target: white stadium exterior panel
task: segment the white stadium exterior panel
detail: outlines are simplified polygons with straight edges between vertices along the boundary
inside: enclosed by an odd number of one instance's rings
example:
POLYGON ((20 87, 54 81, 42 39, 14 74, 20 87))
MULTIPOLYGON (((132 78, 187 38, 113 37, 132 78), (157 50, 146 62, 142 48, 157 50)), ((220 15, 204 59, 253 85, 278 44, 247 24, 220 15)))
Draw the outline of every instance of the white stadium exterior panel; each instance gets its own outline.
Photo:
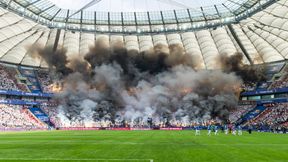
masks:
MULTIPOLYGON (((21 64, 30 66, 29 65, 33 64, 38 67, 39 67, 41 63, 41 59, 33 57, 30 52, 32 51, 28 50, 21 63, 21 64)), ((44 48, 47 42, 49 34, 49 30, 46 31, 45 30, 34 44, 36 46, 39 48, 44 48)))
POLYGON ((95 34, 91 33, 81 33, 80 38, 81 36, 80 41, 79 54, 82 56, 89 52, 90 47, 94 46, 95 42, 94 44, 95 40, 95 34))
POLYGON ((198 68, 203 69, 205 68, 205 62, 204 62, 202 54, 197 40, 194 33, 192 32, 187 32, 182 34, 182 41, 187 54, 190 54, 196 57, 191 57, 197 59, 196 61, 198 62, 199 66, 198 68))
MULTIPOLYGON (((225 26, 218 27, 211 29, 202 29, 194 31, 180 31, 192 26, 188 23, 181 23, 178 27, 174 24, 166 24, 139 26, 140 31, 136 34, 118 34, 96 33, 81 31, 72 31, 61 28, 58 43, 58 48, 66 48, 68 57, 75 55, 82 56, 88 52, 90 47, 94 45, 97 40, 103 41, 103 45, 110 47, 117 45, 123 46, 130 50, 145 51, 151 49, 153 46, 161 44, 166 46, 176 44, 183 46, 186 53, 191 55, 198 59, 200 67, 210 69, 217 68, 216 62, 219 55, 224 54, 232 55, 237 52, 243 53, 245 63, 250 64, 249 60, 257 64, 265 62, 272 62, 282 60, 288 58, 288 41, 288 23, 287 19, 288 11, 288 5, 287 1, 282 0, 273 4, 236 24, 231 24, 231 28, 225 26), (150 28, 158 33, 150 34, 141 34, 142 30, 150 30, 150 28), (163 30, 168 30, 168 28, 180 30, 173 32, 163 32, 163 30)), ((27 45, 39 44, 52 47, 55 43, 57 33, 57 29, 42 25, 5 9, 1 7, 0 12, 0 57, 2 61, 25 65, 46 67, 48 65, 42 60, 35 60, 27 54, 27 45)), ((115 26, 111 26, 111 30, 118 31, 125 30, 136 31, 135 25, 129 25, 122 28, 115 26)), ((104 31, 109 30, 105 24, 94 26, 104 31)), ((74 25, 75 29, 81 26, 74 25)))
POLYGON ((196 32, 196 36, 198 40, 201 51, 206 65, 206 68, 209 69, 217 68, 216 62, 218 57, 219 53, 212 37, 209 31, 207 30, 201 30, 203 31, 196 32))
POLYGON ((8 62, 12 61, 11 62, 13 63, 20 64, 22 60, 26 54, 28 49, 29 49, 29 46, 33 45, 41 35, 43 33, 41 32, 38 32, 34 33, 29 37, 26 39, 22 41, 18 44, 12 49, 4 55, 1 59, 1 61, 8 62))
POLYGON ((163 45, 168 45, 166 36, 164 35, 154 35, 152 36, 154 45, 162 44, 163 45))
POLYGON ((124 38, 125 44, 125 48, 126 46, 127 50, 135 50, 139 51, 139 47, 138 38, 137 36, 125 36, 124 38))
POLYGON ((151 36, 140 36, 138 37, 140 50, 141 52, 144 51, 150 50, 153 46, 152 36, 151 38, 151 36))
POLYGON ((75 32, 66 31, 65 34, 64 39, 64 43, 63 45, 66 50, 67 48, 67 56, 69 57, 78 56, 79 52, 79 45, 80 33, 78 32, 73 33, 75 32))

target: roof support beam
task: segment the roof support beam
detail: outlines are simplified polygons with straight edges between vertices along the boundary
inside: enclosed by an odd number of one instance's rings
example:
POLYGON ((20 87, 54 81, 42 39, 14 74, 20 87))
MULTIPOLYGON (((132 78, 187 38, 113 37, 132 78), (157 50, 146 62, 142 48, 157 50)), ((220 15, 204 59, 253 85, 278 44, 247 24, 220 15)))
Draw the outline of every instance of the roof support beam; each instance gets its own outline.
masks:
POLYGON ((10 5, 13 0, 10 0, 7 4, 6 8, 9 8, 10 5))
POLYGON ((179 29, 179 23, 176 12, 177 11, 173 10, 176 22, 177 28, 178 31, 179 29))
POLYGON ((228 7, 223 3, 221 4, 231 13, 235 16, 236 14, 228 7))
POLYGON ((50 20, 51 21, 56 17, 61 10, 60 8, 52 17, 50 20))
POLYGON ((189 18, 191 22, 192 25, 193 21, 189 8, 188 10, 187 8, 187 10, 189 17, 189 18))
POLYGON ((147 12, 148 20, 150 31, 151 33, 152 31, 152 26, 150 14, 151 13, 147 12))
POLYGON ((247 51, 239 38, 236 33, 234 29, 230 23, 229 25, 227 25, 228 28, 231 33, 231 34, 235 40, 238 44, 243 53, 246 57, 251 65, 252 65, 254 64, 252 59, 247 51))
MULTIPOLYGON (((121 12, 121 29, 123 32, 124 28, 124 19, 123 12, 121 12)), ((136 29, 137 31, 137 26, 136 29)))
POLYGON ((25 6, 22 7, 27 8, 35 4, 40 1, 42 0, 37 0, 25 6))
POLYGON ((220 19, 222 17, 216 5, 214 5, 215 11, 216 9, 217 14, 219 17, 220 19))
POLYGON ((246 3, 241 4, 232 0, 226 0, 237 5, 241 7, 246 7, 244 8, 249 9, 250 6, 247 6, 246 3))
POLYGON ((87 4, 77 11, 68 17, 66 18, 68 19, 82 11, 100 2, 101 1, 103 0, 93 0, 87 4))
POLYGON ((164 12, 160 11, 162 23, 164 30, 165 31, 166 31, 166 27, 164 19, 163 13, 164 12))
POLYGON ((40 11, 37 15, 39 16, 40 15, 44 12, 50 9, 56 5, 53 5, 45 9, 40 11))
MULTIPOLYGON (((80 29, 82 32, 83 20, 83 11, 81 11, 80 18, 80 29)), ((80 36, 81 38, 81 33, 80 36)), ((80 48, 79 49, 80 51, 80 48)))
POLYGON ((202 13, 206 23, 208 22, 206 21, 208 21, 204 12, 203 7, 200 7, 201 11, 201 13, 202 13))
MULTIPOLYGON (((97 14, 95 10, 94 15, 94 30, 97 31, 97 23, 96 18, 97 20, 97 14)), ((96 41, 96 38, 95 39, 96 41)))

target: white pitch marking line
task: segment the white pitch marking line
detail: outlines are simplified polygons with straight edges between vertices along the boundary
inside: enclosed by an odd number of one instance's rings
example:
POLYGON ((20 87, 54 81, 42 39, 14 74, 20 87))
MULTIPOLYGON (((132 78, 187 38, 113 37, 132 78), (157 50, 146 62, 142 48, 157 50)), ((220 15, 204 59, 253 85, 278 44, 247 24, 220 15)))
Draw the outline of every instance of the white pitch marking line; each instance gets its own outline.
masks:
POLYGON ((16 160, 29 161, 145 161, 154 162, 154 160, 152 159, 72 159, 74 158, 69 159, 65 159, 49 158, 38 158, 40 159, 34 158, 0 158, 0 161, 5 160, 12 161, 16 160))

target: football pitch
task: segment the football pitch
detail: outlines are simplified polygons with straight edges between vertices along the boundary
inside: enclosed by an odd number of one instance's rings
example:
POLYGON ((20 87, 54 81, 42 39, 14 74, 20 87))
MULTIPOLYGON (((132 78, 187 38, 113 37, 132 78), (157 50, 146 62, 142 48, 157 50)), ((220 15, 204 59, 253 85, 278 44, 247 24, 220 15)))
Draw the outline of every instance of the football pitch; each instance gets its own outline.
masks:
POLYGON ((206 131, 202 131, 200 136, 195 136, 193 131, 163 131, 157 130, 155 131, 58 131, 36 132, 18 132, 0 133, 0 161, 5 161, 10 162, 14 161, 53 162, 67 161, 72 162, 151 162, 212 162, 216 161, 219 162, 223 161, 228 162, 253 162, 260 161, 275 162, 288 161, 288 134, 258 133, 254 132, 250 135, 245 132, 242 136, 225 135, 222 133, 216 136, 215 135, 207 136, 206 131))

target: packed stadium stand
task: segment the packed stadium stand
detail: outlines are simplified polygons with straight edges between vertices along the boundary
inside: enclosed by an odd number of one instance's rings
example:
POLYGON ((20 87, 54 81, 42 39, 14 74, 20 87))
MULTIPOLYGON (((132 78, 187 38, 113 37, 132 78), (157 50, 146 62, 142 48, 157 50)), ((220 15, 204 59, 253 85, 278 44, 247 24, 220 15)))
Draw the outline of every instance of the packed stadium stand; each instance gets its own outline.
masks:
POLYGON ((52 80, 51 80, 49 75, 47 71, 39 70, 38 72, 37 70, 37 75, 39 82, 41 86, 42 91, 45 93, 51 93, 53 89, 52 80))
POLYGON ((43 129, 43 130, 47 128, 47 125, 38 120, 27 108, 27 107, 22 106, 10 105, 5 105, 1 104, 0 107, 0 119, 1 117, 0 124, 0 130, 39 130, 43 129))
POLYGON ((259 115, 250 122, 252 122, 256 124, 261 124, 272 125, 280 125, 286 122, 287 122, 287 113, 288 115, 287 103, 274 103, 276 104, 271 104, 265 105, 266 109, 259 115))
POLYGON ((239 105, 236 110, 235 110, 230 113, 229 120, 234 123, 238 121, 240 119, 247 113, 256 107, 256 105, 252 105, 254 104, 250 105, 239 105))
MULTIPOLYGON (((20 129, 31 130, 66 127, 108 127, 112 126, 110 121, 97 121, 86 125, 80 122, 67 122, 59 120, 57 103, 53 102, 53 82, 48 71, 48 65, 44 60, 33 56, 33 52, 29 50, 30 46, 34 45, 40 48, 57 46, 67 48, 67 57, 77 56, 81 57, 88 52, 95 41, 103 39, 112 46, 120 42, 129 50, 146 51, 157 45, 170 45, 177 44, 184 48, 187 53, 198 58, 198 69, 217 69, 217 56, 226 54, 229 56, 239 52, 244 56, 244 64, 266 66, 267 81, 243 83, 239 102, 247 102, 238 106, 235 110, 231 112, 229 118, 230 122, 244 125, 251 124, 257 126, 261 125, 277 127, 288 127, 288 66, 285 60, 288 58, 288 0, 249 0, 239 5, 233 1, 228 1, 220 5, 215 5, 211 14, 211 7, 203 8, 201 12, 194 13, 192 9, 174 10, 175 11, 117 13, 84 11, 78 12, 58 7, 48 0, 0 0, 0 99, 0 130, 14 130, 20 129)), ((120 123, 113 126, 127 126, 120 123)))
POLYGON ((17 86, 14 82, 14 80, 10 78, 9 73, 10 72, 7 72, 3 66, 0 66, 1 84, 0 82, 1 88, 1 89, 10 90, 19 90, 17 86))

